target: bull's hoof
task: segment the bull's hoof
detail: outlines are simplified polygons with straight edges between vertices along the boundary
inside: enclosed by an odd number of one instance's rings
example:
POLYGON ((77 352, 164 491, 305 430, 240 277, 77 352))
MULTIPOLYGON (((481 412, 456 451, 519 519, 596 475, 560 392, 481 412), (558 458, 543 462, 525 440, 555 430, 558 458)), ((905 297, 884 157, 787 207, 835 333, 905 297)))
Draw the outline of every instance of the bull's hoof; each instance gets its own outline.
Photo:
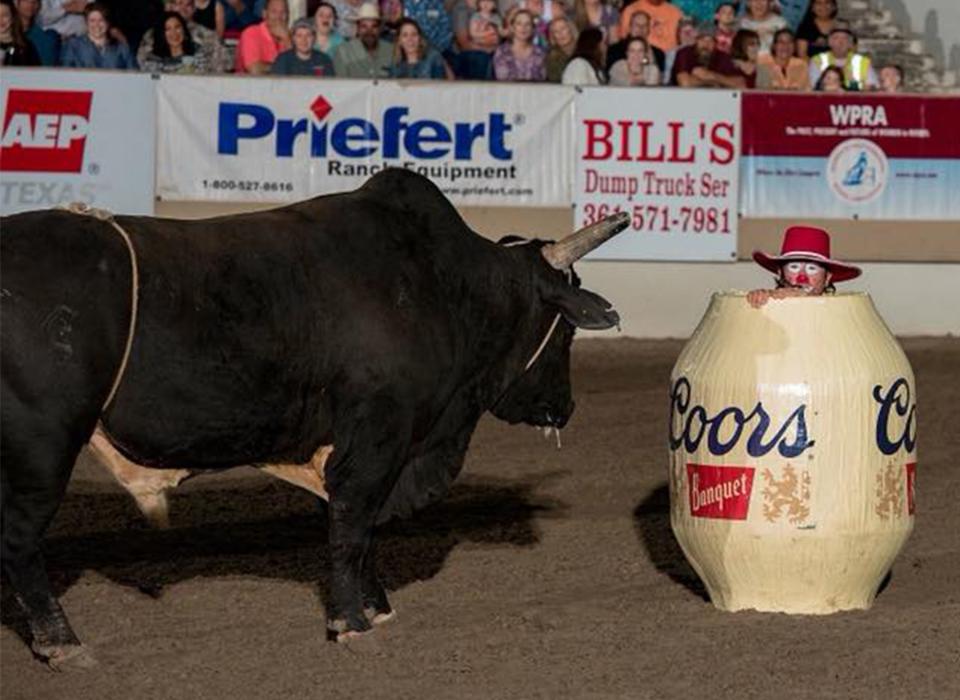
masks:
POLYGON ((372 630, 372 626, 365 616, 361 615, 352 615, 345 617, 332 620, 328 620, 327 627, 328 639, 332 641, 341 642, 347 641, 353 638, 357 638, 372 630))
POLYGON ((98 666, 97 661, 91 652, 83 644, 74 644, 54 646, 35 644, 31 645, 33 652, 40 658, 45 661, 51 670, 59 672, 80 669, 88 669, 98 666))
POLYGON ((372 608, 365 608, 364 612, 366 616, 374 626, 380 625, 391 621, 396 618, 396 612, 389 608, 385 610, 379 610, 372 608))

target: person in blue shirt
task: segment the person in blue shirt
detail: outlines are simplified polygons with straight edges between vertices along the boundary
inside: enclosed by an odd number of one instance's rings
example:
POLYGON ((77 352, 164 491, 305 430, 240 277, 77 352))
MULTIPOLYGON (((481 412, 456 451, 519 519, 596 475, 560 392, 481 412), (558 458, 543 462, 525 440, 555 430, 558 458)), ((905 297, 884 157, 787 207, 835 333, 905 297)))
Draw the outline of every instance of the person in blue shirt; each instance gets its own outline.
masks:
POLYGON ((238 33, 247 27, 258 22, 262 19, 265 0, 217 0, 223 9, 224 27, 227 32, 238 33))
POLYGON ((33 45, 39 57, 42 66, 55 66, 59 64, 60 46, 60 35, 54 30, 43 29, 37 20, 41 4, 40 0, 16 0, 15 4, 25 36, 33 45))
POLYGON ((84 16, 87 30, 85 34, 68 38, 64 45, 60 63, 65 67, 84 68, 95 68, 136 70, 138 66, 126 43, 119 42, 111 37, 109 19, 107 8, 99 2, 93 2, 85 7, 84 16))
POLYGON ((450 17, 442 0, 403 0, 403 11, 404 17, 414 20, 421 29, 421 33, 429 45, 444 55, 451 51, 453 40, 453 30, 450 17))
POLYGON ((444 79, 448 77, 444 60, 436 50, 428 45, 417 22, 409 18, 403 18, 397 25, 397 39, 394 50, 394 58, 389 73, 390 77, 399 78, 430 79, 444 79))
POLYGON ((292 29, 292 48, 279 54, 271 66, 270 74, 279 75, 326 76, 334 76, 334 62, 324 53, 314 48, 316 34, 313 21, 304 18, 296 21, 292 29))

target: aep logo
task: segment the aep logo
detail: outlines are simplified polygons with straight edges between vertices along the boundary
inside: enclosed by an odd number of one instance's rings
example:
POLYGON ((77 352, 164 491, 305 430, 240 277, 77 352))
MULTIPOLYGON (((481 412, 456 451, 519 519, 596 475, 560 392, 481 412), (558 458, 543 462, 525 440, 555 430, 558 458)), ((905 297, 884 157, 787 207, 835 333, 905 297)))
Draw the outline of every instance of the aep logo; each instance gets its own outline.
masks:
POLYGON ((0 139, 0 171, 55 172, 81 173, 93 94, 89 91, 10 89, 7 94, 6 109, 3 119, 3 130, 0 139))
POLYGON ((490 112, 484 121, 447 124, 431 119, 410 120, 408 107, 396 106, 387 108, 376 122, 358 117, 350 117, 328 122, 323 121, 333 108, 322 96, 318 96, 309 107, 315 118, 302 117, 295 119, 277 117, 269 107, 250 103, 222 102, 219 106, 217 152, 222 155, 238 155, 240 141, 272 138, 275 157, 292 157, 297 143, 303 140, 309 142, 309 156, 319 158, 334 156, 349 158, 365 158, 377 154, 386 159, 409 157, 420 159, 436 159, 452 155, 455 160, 472 160, 475 147, 484 148, 489 156, 499 160, 510 160, 513 154, 505 142, 505 136, 512 128, 502 112, 490 112))

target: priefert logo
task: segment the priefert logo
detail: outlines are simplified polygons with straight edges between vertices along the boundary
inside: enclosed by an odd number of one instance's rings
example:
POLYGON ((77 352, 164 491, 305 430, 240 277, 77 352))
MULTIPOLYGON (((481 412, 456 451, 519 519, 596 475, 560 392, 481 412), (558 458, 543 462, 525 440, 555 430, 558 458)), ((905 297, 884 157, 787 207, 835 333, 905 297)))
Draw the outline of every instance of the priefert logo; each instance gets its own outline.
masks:
POLYGON ((35 90, 31 89, 9 89, 7 96, 0 147, 0 171, 57 172, 79 173, 82 169, 92 98, 92 91, 35 90))
POLYGON ((502 112, 491 112, 481 121, 448 124, 432 119, 409 119, 409 108, 401 106, 393 106, 386 109, 377 121, 356 117, 324 121, 333 108, 323 96, 318 96, 309 107, 315 119, 304 117, 294 119, 278 117, 269 107, 257 104, 224 102, 219 105, 218 124, 218 153, 222 155, 238 155, 240 141, 272 138, 275 157, 292 157, 297 143, 302 140, 308 142, 310 157, 366 158, 378 154, 384 158, 392 159, 408 156, 420 159, 436 159, 452 155, 455 160, 470 160, 475 157, 474 150, 479 149, 496 160, 509 160, 513 154, 505 142, 505 136, 512 128, 502 112))

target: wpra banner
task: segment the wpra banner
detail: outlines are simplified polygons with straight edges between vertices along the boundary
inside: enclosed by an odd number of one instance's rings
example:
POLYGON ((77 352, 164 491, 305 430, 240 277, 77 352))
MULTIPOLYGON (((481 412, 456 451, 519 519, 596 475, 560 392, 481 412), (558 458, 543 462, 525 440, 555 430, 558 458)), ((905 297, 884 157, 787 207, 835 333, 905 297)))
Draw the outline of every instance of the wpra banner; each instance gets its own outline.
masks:
POLYGON ((571 105, 573 92, 560 86, 537 85, 400 83, 339 80, 266 80, 258 78, 208 79, 188 76, 162 76, 158 90, 158 194, 161 199, 292 202, 317 195, 353 189, 384 167, 403 167, 428 176, 456 205, 510 205, 568 206, 573 162, 571 105))
POLYGON ((155 112, 153 83, 149 75, 93 71, 87 72, 4 67, 0 97, 0 122, 2 129, 0 140, 0 213, 5 215, 28 210, 50 208, 78 201, 124 214, 152 214, 154 202, 154 127, 155 112))
POLYGON ((593 259, 694 260, 730 261, 736 258, 738 193, 740 93, 731 91, 618 88, 584 88, 574 101, 577 151, 574 196, 577 226, 587 225, 612 213, 627 211, 631 216, 631 228, 590 255, 593 259))
POLYGON ((761 217, 816 216, 822 218, 945 220, 960 219, 960 139, 957 122, 960 115, 960 100, 954 97, 886 96, 856 93, 842 95, 766 94, 745 94, 743 98, 743 215, 761 217))

